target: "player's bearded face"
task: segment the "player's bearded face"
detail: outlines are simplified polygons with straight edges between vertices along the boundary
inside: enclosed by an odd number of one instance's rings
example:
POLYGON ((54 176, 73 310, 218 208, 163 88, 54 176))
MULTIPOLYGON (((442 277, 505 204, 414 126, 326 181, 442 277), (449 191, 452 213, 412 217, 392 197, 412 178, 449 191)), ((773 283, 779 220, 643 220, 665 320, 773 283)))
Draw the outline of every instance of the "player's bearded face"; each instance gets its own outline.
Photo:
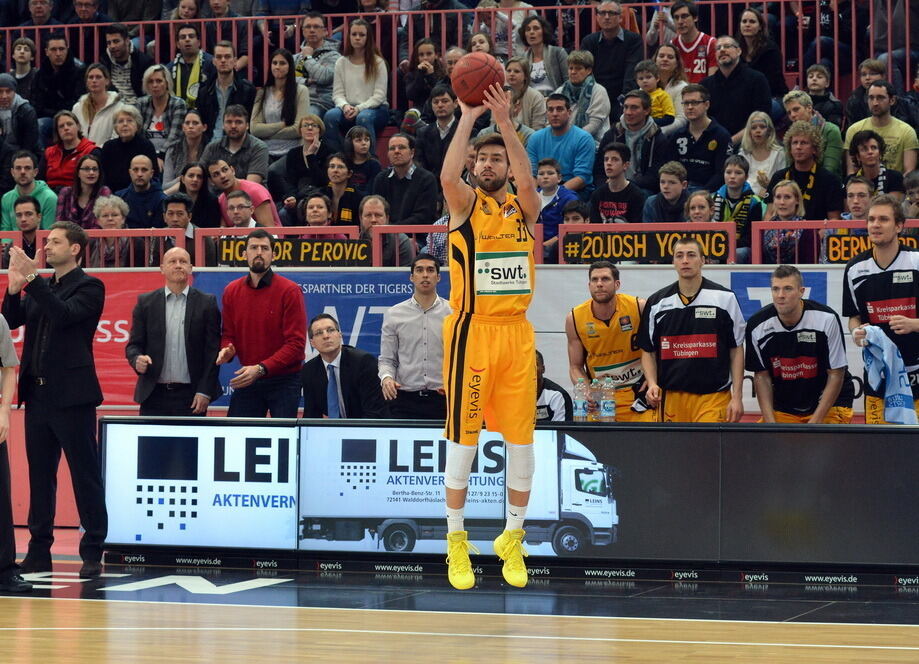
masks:
POLYGON ((496 159, 487 154, 482 149, 477 159, 474 172, 475 172, 476 180, 481 188, 489 193, 498 191, 505 187, 508 179, 508 166, 506 161, 496 159))

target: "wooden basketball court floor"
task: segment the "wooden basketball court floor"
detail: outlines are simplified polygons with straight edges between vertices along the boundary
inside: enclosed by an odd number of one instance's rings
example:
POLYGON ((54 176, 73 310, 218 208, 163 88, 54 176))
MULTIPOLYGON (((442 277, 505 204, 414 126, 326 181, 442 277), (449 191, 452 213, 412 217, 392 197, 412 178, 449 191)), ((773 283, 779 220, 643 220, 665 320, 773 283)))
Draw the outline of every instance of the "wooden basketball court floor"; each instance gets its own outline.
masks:
POLYGON ((28 576, 37 586, 31 596, 0 596, 0 664, 99 664, 223 662, 239 663, 344 662, 374 663, 511 662, 919 662, 919 594, 916 589, 874 586, 852 588, 765 584, 535 579, 525 590, 506 587, 498 577, 486 576, 469 592, 454 591, 440 575, 401 573, 342 573, 331 570, 239 570, 106 565, 104 577, 84 583, 77 578, 78 562, 71 556, 56 556, 53 572, 28 576))

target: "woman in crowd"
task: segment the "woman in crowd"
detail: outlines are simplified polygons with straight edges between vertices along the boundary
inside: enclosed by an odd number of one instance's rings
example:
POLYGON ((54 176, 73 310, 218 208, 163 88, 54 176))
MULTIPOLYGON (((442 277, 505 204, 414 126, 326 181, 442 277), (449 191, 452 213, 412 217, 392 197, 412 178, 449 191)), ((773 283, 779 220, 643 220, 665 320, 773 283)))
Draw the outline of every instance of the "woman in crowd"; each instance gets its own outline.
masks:
MULTIPOLYGON (((142 267, 146 265, 143 238, 123 238, 112 235, 107 237, 90 239, 88 267, 142 267)), ((111 195, 97 198, 93 208, 93 212, 98 221, 99 227, 104 230, 120 230, 125 228, 126 220, 129 210, 127 203, 118 196, 111 195)))
POLYGON ((405 88, 409 106, 421 109, 427 101, 434 87, 440 83, 448 82, 447 77, 436 46, 430 38, 421 38, 416 43, 409 60, 408 69, 404 74, 405 88))
POLYGON ((52 123, 52 144, 45 149, 42 175, 48 186, 57 191, 73 183, 77 172, 77 164, 80 158, 86 155, 98 150, 97 146, 83 135, 77 115, 71 111, 63 110, 55 114, 52 123))
MULTIPOLYGON (((298 224, 314 227, 324 227, 331 226, 333 217, 330 198, 324 194, 316 192, 304 198, 298 206, 298 224)), ((305 234, 301 237, 308 239, 346 239, 345 234, 315 234, 305 234)))
POLYGON ((332 225, 340 225, 344 226, 359 225, 358 210, 362 197, 349 183, 352 172, 344 153, 335 153, 328 158, 327 163, 328 186, 322 191, 332 202, 332 225))
POLYGON ((371 150, 371 137, 365 128, 357 126, 349 130, 345 138, 344 153, 352 169, 352 175, 348 183, 362 194, 369 194, 374 178, 382 169, 381 165, 371 150))
POLYGON ((659 85, 671 97, 676 113, 675 122, 661 128, 665 135, 673 134, 683 128, 687 123, 682 104, 682 90, 688 83, 684 68, 682 59, 675 46, 669 43, 660 45, 655 52, 654 61, 659 71, 659 85))
POLYGON ((283 159, 283 171, 275 188, 286 196, 284 203, 286 208, 293 208, 298 200, 311 191, 324 187, 328 182, 325 165, 328 158, 333 152, 327 141, 323 140, 324 124, 317 115, 307 114, 299 120, 298 129, 301 139, 300 144, 290 149, 283 159))
POLYGON ((540 16, 529 16, 524 19, 519 29, 520 38, 526 49, 524 55, 530 64, 530 84, 545 97, 566 82, 568 77, 567 56, 565 49, 554 44, 554 31, 547 21, 540 16))
POLYGON ((766 20, 760 11, 749 6, 742 12, 739 25, 739 35, 735 40, 740 44, 742 61, 755 70, 763 74, 768 81, 772 100, 772 117, 777 119, 785 115, 781 100, 788 90, 784 77, 784 60, 776 43, 769 38, 768 27, 766 20))
POLYGON ((209 128, 203 121, 200 111, 192 109, 185 112, 182 124, 182 136, 180 140, 167 148, 164 162, 163 181, 164 191, 168 194, 173 193, 178 190, 179 182, 179 176, 188 164, 197 163, 201 158, 203 150, 207 143, 209 128))
POLYGON ((144 136, 141 130, 142 118, 137 108, 131 105, 123 105, 115 114, 115 130, 117 137, 106 142, 102 148, 101 157, 104 179, 113 191, 117 192, 131 185, 130 170, 131 160, 138 155, 145 155, 151 158, 155 171, 158 164, 156 149, 151 141, 144 136))
POLYGON ((783 146, 776 141, 776 133, 774 125, 769 115, 761 111, 754 111, 749 117, 742 136, 739 154, 745 157, 751 166, 748 175, 748 182, 758 197, 763 197, 773 176, 787 165, 786 154, 783 146))
POLYGON ((97 145, 102 145, 115 136, 114 127, 115 113, 126 105, 122 103, 120 93, 109 90, 111 83, 111 76, 107 66, 95 62, 87 67, 84 76, 84 80, 87 92, 80 97, 73 107, 72 112, 77 118, 83 133, 88 139, 97 145))
POLYGON ((97 198, 112 195, 110 188, 102 184, 101 160, 94 154, 88 154, 81 157, 77 163, 76 173, 72 186, 62 188, 58 194, 56 221, 72 221, 85 229, 100 228, 94 213, 94 206, 97 198))
POLYGON ((543 129, 547 123, 547 119, 545 99, 541 93, 531 86, 530 75, 530 62, 524 57, 514 57, 508 60, 505 68, 506 84, 511 88, 512 96, 512 101, 515 106, 519 105, 519 112, 512 118, 516 121, 535 130, 543 129))
POLYGON ((383 59, 388 62, 398 62, 398 54, 394 47, 397 43, 396 38, 397 34, 396 17, 388 12, 389 4, 388 0, 360 0, 358 10, 360 17, 368 22, 375 37, 375 42, 383 59))
POLYGON ((689 195, 686 201, 685 206, 684 215, 687 222, 698 223, 707 223, 713 221, 714 209, 714 202, 710 193, 705 190, 698 190, 689 195))
POLYGON ((178 191, 189 196, 194 203, 191 216, 191 223, 200 228, 213 228, 221 226, 221 213, 217 198, 213 195, 208 187, 203 165, 197 162, 190 162, 184 166, 178 179, 178 191))
POLYGON ((296 146, 299 142, 298 127, 301 119, 309 113, 309 91, 307 87, 296 83, 292 53, 280 47, 271 54, 270 67, 265 86, 260 89, 256 96, 252 114, 251 133, 265 142, 272 157, 277 158, 296 146))
POLYGON ((154 64, 146 70, 143 77, 143 89, 147 94, 137 100, 137 105, 141 118, 141 125, 146 136, 154 146, 161 170, 164 165, 164 159, 168 149, 182 140, 182 124, 187 108, 185 101, 174 95, 172 77, 167 68, 161 64, 154 64))
MULTIPOLYGON (((801 229, 792 230, 766 230, 763 235, 763 263, 785 263, 798 262, 798 245, 801 235, 801 229)), ((773 187, 772 194, 773 217, 769 221, 799 221, 803 219, 805 213, 801 189, 796 182, 789 180, 781 180, 773 187)))
POLYGON ((485 30, 482 30, 472 33, 467 42, 467 51, 471 53, 476 52, 486 53, 494 56, 495 52, 494 43, 489 33, 485 30))
POLYGON ((342 57, 336 61, 333 85, 333 99, 336 107, 329 110, 324 117, 327 133, 336 144, 341 144, 343 130, 356 124, 365 127, 375 142, 376 132, 384 128, 388 120, 389 110, 386 100, 388 81, 387 68, 385 62, 375 47, 373 34, 368 23, 361 18, 351 22, 342 57))

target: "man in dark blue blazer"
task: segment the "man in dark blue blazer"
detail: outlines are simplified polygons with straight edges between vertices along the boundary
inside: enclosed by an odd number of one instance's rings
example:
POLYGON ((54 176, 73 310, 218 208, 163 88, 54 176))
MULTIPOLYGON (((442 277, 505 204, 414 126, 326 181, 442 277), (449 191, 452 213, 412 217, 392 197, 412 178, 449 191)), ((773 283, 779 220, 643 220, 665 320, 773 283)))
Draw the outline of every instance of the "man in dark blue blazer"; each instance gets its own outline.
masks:
POLYGON ((317 418, 382 419, 388 417, 388 409, 384 400, 378 374, 377 358, 361 350, 342 344, 342 335, 337 321, 330 314, 319 314, 310 321, 308 333, 311 344, 319 354, 304 365, 301 373, 304 401, 304 418, 317 418))
POLYGON ((184 248, 174 247, 164 253, 160 268, 165 280, 165 287, 140 295, 133 311, 131 333, 125 352, 128 362, 138 375, 134 398, 140 406, 141 416, 176 416, 205 415, 210 402, 222 394, 218 376, 219 368, 215 363, 220 344, 221 324, 220 314, 215 296, 190 287, 189 278, 193 270, 189 254, 184 248))
POLYGON ((96 578, 101 572, 102 545, 107 533, 107 517, 96 438, 96 408, 103 398, 94 363, 92 343, 105 300, 105 285, 98 279, 85 274, 79 266, 88 242, 85 230, 71 222, 57 222, 52 225, 44 247, 47 266, 54 268, 54 275, 47 279, 38 275, 37 264, 18 247, 10 248, 9 284, 1 310, 11 329, 26 325, 19 384, 19 402, 25 402, 25 432, 30 484, 30 504, 28 521, 31 537, 27 555, 21 566, 24 572, 50 571, 57 474, 61 451, 67 456, 81 525, 85 531, 79 547, 83 565, 80 571, 81 578, 96 578))

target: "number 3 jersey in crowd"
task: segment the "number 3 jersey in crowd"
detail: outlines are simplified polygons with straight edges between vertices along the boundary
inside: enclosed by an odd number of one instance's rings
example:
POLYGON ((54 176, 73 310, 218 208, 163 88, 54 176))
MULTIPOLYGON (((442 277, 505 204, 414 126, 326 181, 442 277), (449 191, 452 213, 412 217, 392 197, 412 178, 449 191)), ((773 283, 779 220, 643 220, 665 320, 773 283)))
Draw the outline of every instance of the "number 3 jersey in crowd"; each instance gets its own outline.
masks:
MULTIPOLYGON (((898 254, 888 267, 882 269, 875 261, 872 250, 865 251, 851 259, 845 267, 843 290, 843 316, 858 316, 862 323, 868 323, 880 327, 899 349, 908 375, 914 399, 919 399, 919 333, 896 334, 890 329, 889 320, 896 315, 917 319, 917 300, 919 296, 919 250, 901 246, 898 254)), ((865 392, 867 396, 884 397, 884 389, 873 390, 865 383, 865 392)))
MULTIPOLYGON (((827 381, 827 370, 847 367, 842 327, 837 314, 827 306, 810 300, 803 300, 803 310, 800 320, 793 327, 786 327, 779 318, 775 306, 770 304, 753 315, 746 324, 746 370, 754 372, 768 371, 772 381, 774 410, 797 415, 810 415, 815 411, 827 381)), ((851 408, 855 390, 850 375, 846 372, 842 390, 833 406, 851 408)))
POLYGON ((656 354, 659 386, 663 389, 699 394, 709 394, 726 390, 731 386, 730 350, 743 344, 745 330, 745 322, 736 297, 732 291, 703 277, 699 291, 691 301, 684 301, 677 282, 655 293, 648 299, 642 316, 638 339, 638 343, 642 350, 656 354))

